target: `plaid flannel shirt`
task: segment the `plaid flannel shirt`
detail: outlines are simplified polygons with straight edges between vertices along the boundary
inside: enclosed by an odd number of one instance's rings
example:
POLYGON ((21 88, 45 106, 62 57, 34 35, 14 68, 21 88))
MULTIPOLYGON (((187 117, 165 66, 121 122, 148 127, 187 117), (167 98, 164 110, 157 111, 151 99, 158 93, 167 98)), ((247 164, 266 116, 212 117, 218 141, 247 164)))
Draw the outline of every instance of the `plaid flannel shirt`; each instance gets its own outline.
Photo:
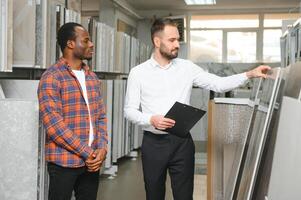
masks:
POLYGON ((61 166, 74 168, 85 166, 85 160, 92 154, 95 149, 106 148, 107 142, 107 119, 105 113, 105 108, 100 90, 100 81, 94 73, 90 71, 88 66, 84 64, 82 66, 85 72, 87 93, 92 124, 93 124, 94 138, 92 145, 88 147, 90 125, 89 116, 87 105, 84 99, 82 90, 79 82, 72 71, 67 62, 63 57, 58 62, 46 70, 42 76, 39 84, 38 93, 40 116, 47 133, 45 150, 46 152, 46 160, 61 166))

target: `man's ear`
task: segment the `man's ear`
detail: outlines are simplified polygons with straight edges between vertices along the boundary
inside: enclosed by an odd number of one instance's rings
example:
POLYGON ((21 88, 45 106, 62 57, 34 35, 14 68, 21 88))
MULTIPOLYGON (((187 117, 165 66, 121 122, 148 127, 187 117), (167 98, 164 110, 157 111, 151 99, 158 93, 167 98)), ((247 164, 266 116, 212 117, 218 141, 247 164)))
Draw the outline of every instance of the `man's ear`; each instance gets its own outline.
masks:
POLYGON ((153 38, 154 42, 154 46, 156 47, 160 47, 161 39, 157 36, 156 36, 153 38))
POLYGON ((67 43, 67 45, 66 45, 68 48, 73 49, 75 46, 75 41, 72 40, 68 40, 67 43))

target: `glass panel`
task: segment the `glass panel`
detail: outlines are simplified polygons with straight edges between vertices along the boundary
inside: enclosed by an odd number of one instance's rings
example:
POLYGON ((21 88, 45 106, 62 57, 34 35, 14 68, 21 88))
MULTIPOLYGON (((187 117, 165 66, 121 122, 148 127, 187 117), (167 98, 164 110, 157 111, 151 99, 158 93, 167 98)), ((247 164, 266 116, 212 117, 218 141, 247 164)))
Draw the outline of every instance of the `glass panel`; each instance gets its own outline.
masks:
POLYGON ((256 179, 256 175, 259 169, 259 166, 267 134, 267 130, 269 127, 270 120, 273 114, 273 108, 275 104, 275 98, 277 94, 277 88, 279 88, 279 84, 278 84, 280 72, 280 68, 276 68, 271 70, 271 74, 269 74, 268 78, 263 81, 262 86, 262 95, 260 98, 259 106, 258 107, 253 126, 249 128, 249 132, 248 132, 250 139, 248 144, 245 144, 245 149, 246 153, 243 157, 244 161, 244 165, 241 165, 240 170, 241 175, 240 180, 236 185, 238 190, 236 199, 251 199, 250 197, 254 187, 256 179))
POLYGON ((282 34, 282 31, 279 29, 275 30, 264 30, 264 34, 263 49, 263 61, 266 62, 280 62, 280 38, 282 34))
POLYGON ((221 29, 216 31, 190 31, 190 59, 194 62, 221 62, 222 60, 222 33, 221 29))
POLYGON ((282 27, 282 20, 296 20, 301 17, 301 14, 299 13, 292 13, 288 14, 265 14, 264 17, 264 27, 282 27))
POLYGON ((210 15, 204 16, 193 16, 192 15, 190 24, 191 28, 238 28, 255 27, 259 27, 259 19, 258 15, 210 15))
POLYGON ((228 55, 227 58, 227 62, 235 62, 233 63, 239 62, 248 63, 252 62, 256 62, 256 32, 229 32, 227 35, 227 51, 228 55))

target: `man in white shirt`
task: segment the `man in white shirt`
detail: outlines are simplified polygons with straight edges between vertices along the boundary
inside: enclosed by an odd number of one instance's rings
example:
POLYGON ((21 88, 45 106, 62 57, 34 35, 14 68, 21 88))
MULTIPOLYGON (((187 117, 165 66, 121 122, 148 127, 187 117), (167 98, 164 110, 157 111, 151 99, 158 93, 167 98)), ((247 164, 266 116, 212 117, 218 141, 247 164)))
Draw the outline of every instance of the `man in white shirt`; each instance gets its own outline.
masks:
POLYGON ((186 104, 189 104, 192 87, 195 86, 218 92, 223 92, 231 90, 244 84, 249 78, 260 77, 266 77, 266 72, 271 68, 267 66, 260 66, 248 72, 226 77, 220 77, 206 72, 201 68, 190 61, 177 58, 179 47, 179 35, 176 23, 169 19, 157 19, 153 24, 151 30, 151 34, 154 50, 152 57, 145 62, 133 68, 129 74, 125 106, 124 110, 126 118, 133 122, 144 126, 144 135, 141 149, 142 153, 142 160, 146 193, 147 200, 165 200, 165 185, 167 169, 171 178, 171 183, 173 194, 175 200, 193 200, 194 161, 195 146, 189 133, 187 138, 182 138, 163 131, 167 128, 173 127, 176 121, 163 117, 176 101, 186 104))

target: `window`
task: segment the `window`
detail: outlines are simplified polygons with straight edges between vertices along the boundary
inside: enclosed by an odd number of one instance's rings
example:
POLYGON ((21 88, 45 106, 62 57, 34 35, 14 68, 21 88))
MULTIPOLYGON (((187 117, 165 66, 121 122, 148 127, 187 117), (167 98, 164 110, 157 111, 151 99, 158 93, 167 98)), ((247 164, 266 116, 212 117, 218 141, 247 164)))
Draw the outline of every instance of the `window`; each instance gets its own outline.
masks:
POLYGON ((273 62, 280 62, 280 38, 282 34, 282 26, 293 22, 298 19, 301 15, 300 13, 279 13, 275 14, 253 14, 231 15, 211 15, 191 16, 190 25, 190 59, 195 62, 224 62, 235 63, 244 62, 248 63, 259 62, 264 62, 268 63, 273 62))
POLYGON ((227 37, 227 61, 233 63, 247 63, 256 62, 256 32, 228 32, 227 37))
POLYGON ((301 17, 301 14, 297 13, 291 13, 289 14, 265 14, 264 17, 264 27, 282 27, 282 21, 285 20, 290 20, 294 21, 300 17, 301 17))
POLYGON ((287 14, 265 14, 264 17, 263 44, 263 61, 266 62, 280 62, 280 38, 282 34, 282 26, 290 23, 285 23, 282 21, 290 22, 292 23, 301 16, 301 14, 299 13, 289 13, 287 14))
POLYGON ((190 59, 194 62, 221 62, 222 60, 222 31, 218 30, 214 31, 216 30, 210 31, 211 30, 207 31, 191 31, 191 43, 191 47, 190 45, 191 50, 190 59))
POLYGON ((273 30, 264 30, 263 47, 263 58, 264 62, 280 62, 280 38, 282 34, 282 30, 280 29, 277 29, 273 30))
POLYGON ((233 28, 252 27, 258 27, 259 25, 258 15, 215 15, 211 16, 209 15, 207 16, 192 16, 191 21, 191 28, 233 28))

